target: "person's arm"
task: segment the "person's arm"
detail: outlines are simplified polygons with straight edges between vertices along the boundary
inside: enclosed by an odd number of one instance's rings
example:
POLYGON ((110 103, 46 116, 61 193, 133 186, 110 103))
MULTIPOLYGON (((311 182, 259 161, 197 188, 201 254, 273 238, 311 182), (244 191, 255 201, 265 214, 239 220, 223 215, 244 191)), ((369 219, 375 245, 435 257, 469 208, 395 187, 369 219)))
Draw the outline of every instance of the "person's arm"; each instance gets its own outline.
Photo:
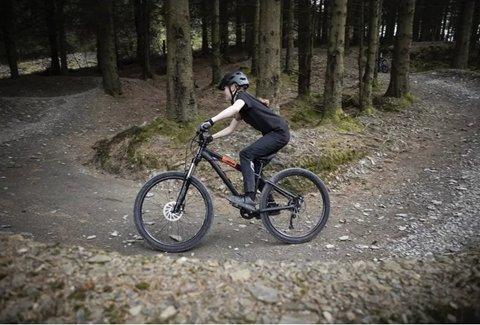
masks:
POLYGON ((245 104, 245 102, 241 99, 237 99, 233 104, 215 116, 210 119, 214 122, 215 122, 219 121, 223 119, 235 116, 242 108, 245 104))
POLYGON ((229 126, 218 132, 212 135, 213 140, 214 139, 218 139, 217 138, 229 135, 233 132, 239 123, 239 120, 236 119, 238 118, 234 118, 229 125, 229 126))
POLYGON ((245 103, 242 99, 238 99, 230 106, 215 116, 208 120, 204 122, 199 126, 198 131, 204 131, 208 129, 216 122, 226 118, 232 117, 239 113, 242 108, 245 104, 245 103))

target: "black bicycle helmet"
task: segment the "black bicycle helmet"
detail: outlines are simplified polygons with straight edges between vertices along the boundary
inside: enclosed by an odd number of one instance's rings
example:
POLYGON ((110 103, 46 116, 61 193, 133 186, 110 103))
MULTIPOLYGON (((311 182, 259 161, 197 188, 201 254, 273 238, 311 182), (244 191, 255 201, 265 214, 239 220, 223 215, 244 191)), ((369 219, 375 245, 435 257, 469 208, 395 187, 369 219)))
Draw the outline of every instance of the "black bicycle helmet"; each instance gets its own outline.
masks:
POLYGON ((218 86, 219 91, 220 90, 224 90, 226 86, 233 85, 231 84, 236 84, 245 88, 248 88, 249 84, 249 82, 247 76, 241 71, 235 71, 225 74, 218 86))

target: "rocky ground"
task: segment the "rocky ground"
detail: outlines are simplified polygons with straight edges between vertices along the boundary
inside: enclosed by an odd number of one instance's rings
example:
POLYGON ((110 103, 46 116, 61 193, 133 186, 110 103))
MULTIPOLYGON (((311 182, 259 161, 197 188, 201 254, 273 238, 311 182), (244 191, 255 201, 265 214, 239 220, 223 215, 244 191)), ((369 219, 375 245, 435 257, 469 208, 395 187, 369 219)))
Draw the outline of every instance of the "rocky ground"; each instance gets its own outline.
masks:
MULTIPOLYGON (((126 96, 115 100, 103 95, 97 78, 79 77, 62 81, 55 78, 24 80, 37 91, 26 91, 5 81, 0 83, 0 149, 0 226, 2 234, 0 273, 0 317, 6 321, 188 321, 195 322, 222 321, 254 322, 303 321, 411 322, 418 321, 478 321, 478 259, 480 243, 480 80, 478 75, 454 71, 412 74, 412 91, 416 99, 412 106, 399 112, 378 112, 374 117, 357 117, 364 129, 360 132, 339 132, 342 143, 359 143, 370 148, 366 157, 340 168, 327 179, 332 201, 332 213, 326 227, 316 239, 304 245, 284 245, 273 240, 259 221, 239 219, 238 211, 225 203, 221 191, 214 191, 215 221, 203 243, 193 251, 173 256, 154 252, 138 238, 131 217, 134 198, 143 181, 121 178, 101 172, 87 163, 93 156, 91 146, 100 139, 112 136, 130 126, 142 124, 156 116, 163 99, 154 82, 146 83, 132 79, 122 79, 126 96)), ((292 145, 312 150, 332 129, 320 128, 294 130, 292 145)), ((240 144, 251 139, 246 131, 239 134, 240 144)), ((205 179, 214 190, 219 186, 209 179, 205 179)), ((279 155, 280 161, 287 159, 288 151, 279 155)), ((227 143, 217 143, 220 149, 227 150, 227 143)))
POLYGON ((0 322, 7 322, 99 323, 110 322, 143 323, 147 322, 206 323, 216 322, 279 323, 354 322, 358 323, 475 322, 480 321, 480 253, 479 248, 464 252, 419 259, 389 259, 379 262, 366 261, 327 263, 321 261, 305 263, 282 262, 270 263, 260 260, 251 263, 159 256, 154 257, 126 256, 74 246, 68 247, 41 244, 25 239, 19 235, 11 236, 0 235, 0 322))

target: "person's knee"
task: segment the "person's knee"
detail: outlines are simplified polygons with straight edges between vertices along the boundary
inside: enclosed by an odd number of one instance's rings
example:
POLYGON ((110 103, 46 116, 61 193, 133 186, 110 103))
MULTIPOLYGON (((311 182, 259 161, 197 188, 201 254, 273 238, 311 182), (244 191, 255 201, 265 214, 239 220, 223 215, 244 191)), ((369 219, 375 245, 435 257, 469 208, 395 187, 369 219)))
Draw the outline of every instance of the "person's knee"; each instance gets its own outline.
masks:
POLYGON ((239 157, 242 159, 250 160, 251 162, 252 158, 250 151, 246 148, 244 149, 242 149, 239 153, 239 157))

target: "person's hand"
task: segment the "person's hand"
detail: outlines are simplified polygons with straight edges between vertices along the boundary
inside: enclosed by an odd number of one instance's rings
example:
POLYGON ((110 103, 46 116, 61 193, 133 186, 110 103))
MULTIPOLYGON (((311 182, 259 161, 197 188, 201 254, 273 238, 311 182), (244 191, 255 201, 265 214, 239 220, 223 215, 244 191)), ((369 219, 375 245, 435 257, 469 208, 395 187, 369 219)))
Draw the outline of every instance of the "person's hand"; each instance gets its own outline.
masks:
POLYGON ((207 144, 213 141, 213 136, 209 134, 205 139, 207 144))
POLYGON ((200 125, 197 130, 199 132, 204 132, 208 130, 214 123, 214 122, 210 119, 206 121, 201 124, 200 125))

